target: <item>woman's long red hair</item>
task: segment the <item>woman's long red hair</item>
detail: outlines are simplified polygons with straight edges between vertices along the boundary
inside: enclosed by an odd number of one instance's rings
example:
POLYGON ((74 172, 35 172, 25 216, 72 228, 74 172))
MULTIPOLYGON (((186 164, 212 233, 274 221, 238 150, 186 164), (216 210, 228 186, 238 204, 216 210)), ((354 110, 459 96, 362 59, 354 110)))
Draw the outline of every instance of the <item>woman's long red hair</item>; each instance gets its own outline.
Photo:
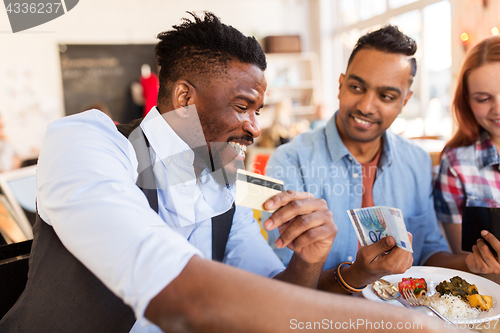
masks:
POLYGON ((452 107, 452 114, 458 125, 458 129, 452 138, 444 147, 443 152, 448 149, 471 145, 478 139, 481 127, 476 120, 470 106, 468 86, 467 82, 470 71, 485 64, 493 62, 500 62, 500 36, 493 36, 483 40, 471 49, 467 55, 461 69, 452 107))

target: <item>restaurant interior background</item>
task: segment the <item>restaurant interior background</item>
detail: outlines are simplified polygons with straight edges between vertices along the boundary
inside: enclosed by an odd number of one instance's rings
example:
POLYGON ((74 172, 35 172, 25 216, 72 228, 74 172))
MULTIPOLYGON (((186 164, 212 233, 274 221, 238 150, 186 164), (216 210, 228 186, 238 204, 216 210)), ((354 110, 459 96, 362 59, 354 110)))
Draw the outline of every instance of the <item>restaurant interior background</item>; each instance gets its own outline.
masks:
POLYGON ((36 157, 47 125, 59 117, 81 111, 84 107, 97 102, 107 103, 115 120, 124 122, 133 119, 140 107, 129 108, 133 101, 130 88, 140 77, 140 64, 149 63, 156 71, 152 50, 156 34, 178 23, 187 11, 212 11, 225 22, 258 39, 268 52, 269 67, 266 74, 269 85, 266 100, 266 108, 259 120, 263 129, 279 124, 290 136, 308 129, 318 117, 329 118, 337 108, 338 76, 344 71, 349 53, 360 35, 389 23, 398 25, 402 31, 414 38, 419 46, 417 54, 418 70, 413 86, 414 95, 392 127, 393 131, 409 138, 422 137, 438 139, 428 150, 439 150, 443 141, 451 136, 453 126, 449 111, 455 80, 466 49, 488 35, 497 34, 500 27, 500 1, 486 0, 192 0, 85 0, 61 17, 37 27, 13 34, 5 11, 0 11, 0 114, 5 125, 5 131, 15 149, 23 159, 36 157), (106 83, 114 80, 123 83, 123 88, 106 83), (278 41, 269 36, 282 36, 278 41), (279 41, 291 41, 280 46, 279 41))
MULTIPOLYGON (((188 17, 187 11, 201 12, 207 10, 216 14, 224 23, 232 25, 247 35, 254 35, 263 45, 268 61, 265 107, 258 119, 263 130, 258 146, 247 151, 247 169, 262 173, 268 156, 276 146, 297 134, 325 123, 338 107, 338 77, 344 72, 350 52, 359 36, 389 23, 398 25, 402 31, 416 40, 418 71, 412 87, 414 94, 392 127, 393 132, 412 139, 430 153, 434 164, 438 163, 440 150, 451 136, 453 129, 450 106, 458 72, 466 51, 483 38, 500 32, 500 0, 105 0, 81 0, 75 7, 56 19, 28 30, 12 33, 6 10, 0 9, 0 136, 3 121, 5 135, 21 159, 36 162, 48 124, 61 117, 79 112, 97 103, 108 106, 111 117, 118 122, 127 122, 142 115, 143 107, 137 99, 137 86, 145 65, 157 73, 153 51, 157 34, 181 22, 181 17, 188 17)), ((20 244, 15 256, 22 254, 15 263, 21 268, 0 267, 0 273, 14 281, 14 290, 7 282, 0 286, 0 318, 10 308, 24 288, 31 242, 22 242, 33 237, 31 227, 35 218, 36 165, 9 172, 0 173, 0 207, 8 207, 13 223, 10 238, 0 229, 0 242, 20 244)), ((261 211, 254 211, 256 217, 259 221, 261 211)))
MULTIPOLYGON (((268 157, 276 146, 299 133, 324 124, 338 107, 338 78, 345 70, 348 57, 358 37, 389 23, 399 26, 402 31, 417 41, 418 49, 416 55, 418 66, 412 97, 392 126, 392 131, 412 140, 429 152, 435 166, 439 160, 439 153, 453 131, 450 107, 457 76, 466 51, 483 38, 500 32, 500 0, 104 0, 81 0, 75 7, 56 19, 28 30, 12 33, 7 13, 0 7, 0 141, 6 138, 22 160, 36 162, 48 124, 61 117, 80 112, 97 103, 108 106, 111 117, 117 122, 127 122, 142 115, 143 107, 137 97, 137 89, 145 65, 157 73, 153 50, 157 34, 181 22, 181 17, 188 17, 187 11, 201 12, 207 10, 216 14, 224 23, 232 25, 247 35, 254 35, 263 45, 268 61, 265 107, 258 118, 263 132, 257 144, 247 152, 247 169, 262 173, 268 157)), ((24 288, 26 281, 33 226, 35 216, 36 166, 0 173, 0 258, 7 258, 0 267, 0 274, 4 279, 0 287, 0 318, 8 311, 24 288)), ((254 215, 259 221, 260 211, 254 210, 254 215)))

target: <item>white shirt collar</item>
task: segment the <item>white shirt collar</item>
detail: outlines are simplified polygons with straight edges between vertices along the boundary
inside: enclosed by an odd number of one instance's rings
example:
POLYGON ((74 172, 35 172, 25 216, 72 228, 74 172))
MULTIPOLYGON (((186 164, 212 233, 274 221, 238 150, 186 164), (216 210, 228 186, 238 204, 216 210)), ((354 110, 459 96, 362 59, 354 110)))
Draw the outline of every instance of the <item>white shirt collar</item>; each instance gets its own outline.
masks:
POLYGON ((146 136, 155 155, 153 163, 156 180, 159 191, 167 191, 169 199, 161 203, 171 213, 178 215, 177 223, 182 227, 207 220, 221 214, 230 209, 234 199, 234 189, 221 188, 210 173, 206 169, 197 180, 194 170, 194 153, 190 148, 176 133, 155 107, 150 111, 141 124, 142 129, 146 136))
POLYGON ((186 158, 193 166, 194 158, 194 153, 190 148, 175 132, 159 112, 155 106, 146 116, 140 125, 150 144, 159 158, 163 161, 179 154, 185 153, 189 153, 189 159, 187 159, 188 155, 183 154, 182 156, 186 158))

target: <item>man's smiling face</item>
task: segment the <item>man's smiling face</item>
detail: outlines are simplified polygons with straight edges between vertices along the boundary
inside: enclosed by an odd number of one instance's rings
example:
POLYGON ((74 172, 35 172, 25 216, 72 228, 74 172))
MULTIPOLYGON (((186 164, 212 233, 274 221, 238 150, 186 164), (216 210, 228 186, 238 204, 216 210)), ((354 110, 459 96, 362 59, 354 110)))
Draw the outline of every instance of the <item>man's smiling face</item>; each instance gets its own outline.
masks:
POLYGON ((339 82, 340 86, 339 93, 339 109, 336 121, 339 132, 345 144, 360 142, 371 142, 380 138, 401 112, 403 107, 411 96, 410 86, 412 78, 411 71, 411 63, 405 55, 382 52, 374 49, 362 49, 355 55, 346 72, 340 76, 339 82))
POLYGON ((263 105, 264 95, 267 85, 263 71, 254 65, 235 61, 229 61, 224 78, 220 79, 206 87, 196 87, 198 97, 193 101, 196 106, 203 131, 211 153, 214 171, 223 167, 229 176, 228 183, 233 183, 237 167, 242 169, 247 146, 253 143, 253 139, 260 135, 260 129, 256 118, 263 105))

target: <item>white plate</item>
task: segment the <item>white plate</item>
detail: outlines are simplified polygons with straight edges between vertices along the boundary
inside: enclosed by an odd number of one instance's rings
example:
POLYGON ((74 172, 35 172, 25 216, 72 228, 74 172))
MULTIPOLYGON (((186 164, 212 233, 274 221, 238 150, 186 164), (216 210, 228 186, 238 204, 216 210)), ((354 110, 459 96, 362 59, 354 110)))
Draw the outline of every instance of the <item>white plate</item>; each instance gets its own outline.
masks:
MULTIPOLYGON (((500 306, 495 295, 500 295, 500 285, 493 282, 480 276, 456 270, 436 267, 424 266, 413 266, 403 274, 389 275, 382 278, 397 286, 403 277, 424 278, 428 285, 429 294, 434 294, 436 285, 455 276, 459 276, 477 287, 479 294, 492 296, 493 300, 493 306, 490 310, 479 315, 480 316, 459 319, 460 322, 473 323, 480 323, 485 321, 489 321, 493 319, 500 318, 500 306)), ((372 301, 383 302, 373 291, 371 285, 362 291, 364 297, 372 301)), ((385 301, 388 303, 403 307, 398 301, 385 301)))

